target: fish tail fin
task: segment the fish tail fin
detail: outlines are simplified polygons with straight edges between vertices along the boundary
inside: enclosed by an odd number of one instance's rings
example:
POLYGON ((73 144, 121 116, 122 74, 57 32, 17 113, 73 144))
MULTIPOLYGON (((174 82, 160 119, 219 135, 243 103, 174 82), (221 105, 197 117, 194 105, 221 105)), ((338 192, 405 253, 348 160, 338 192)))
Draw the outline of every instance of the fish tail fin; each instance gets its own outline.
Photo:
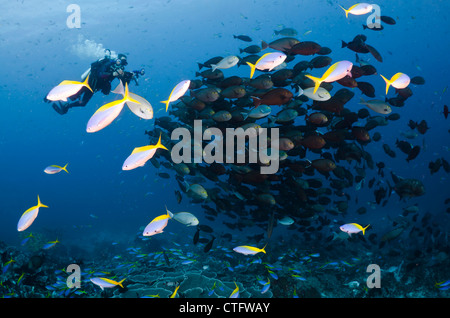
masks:
POLYGON ((256 67, 257 66, 251 63, 247 62, 245 63, 250 66, 251 70, 250 75, 250 79, 253 77, 256 67))
POLYGON ((158 148, 168 150, 161 142, 161 135, 160 133, 159 139, 156 145, 155 144, 155 148, 158 148))
POLYGON ((44 207, 48 208, 48 206, 41 203, 43 202, 40 201, 39 194, 38 197, 38 202, 37 206, 40 207, 44 207))
POLYGON ((260 104, 261 106, 261 99, 257 97, 251 96, 252 99, 255 107, 256 109, 260 104))
POLYGON ((366 103, 366 102, 363 97, 360 97, 360 103, 359 104, 365 105, 366 103))
POLYGON ((348 18, 348 16, 349 10, 348 10, 343 7, 339 5, 340 8, 345 11, 346 18, 348 18))
POLYGON ((211 64, 211 71, 213 72, 217 69, 217 65, 213 64, 211 64))
POLYGON ((165 207, 167 214, 171 220, 173 217, 173 213, 167 209, 167 208, 166 204, 165 207))
MULTIPOLYGON (((200 71, 204 66, 205 65, 201 63, 197 63, 199 68, 200 71)), ((201 74, 197 72, 196 71, 196 76, 199 76, 201 74)))
POLYGON ((262 251, 265 255, 266 253, 265 249, 268 243, 266 243, 266 245, 261 249, 261 253, 262 251))
POLYGON ((165 104, 166 108, 165 106, 166 110, 167 113, 167 111, 169 106, 170 100, 169 98, 168 100, 159 102, 165 104))
POLYGON ((346 45, 348 45, 345 41, 341 40, 342 43, 341 48, 344 48, 348 46, 346 45))
POLYGON ((362 229, 363 235, 365 235, 365 231, 370 225, 371 224, 368 225, 362 229))
POLYGON ((314 77, 310 75, 304 75, 308 78, 312 80, 313 80, 313 81, 315 85, 313 93, 314 94, 316 93, 318 89, 322 82, 322 79, 315 77, 314 77))
POLYGON ((118 283, 119 286, 123 288, 124 288, 122 284, 125 280, 127 278, 125 278, 119 282, 118 283))
POLYGON ((68 173, 69 173, 67 169, 68 162, 63 168, 62 166, 62 170, 63 170, 68 173))
POLYGON ((129 84, 125 83, 125 90, 123 100, 126 101, 132 102, 134 103, 141 104, 140 102, 133 98, 129 96, 129 90, 128 85, 129 84))
POLYGON ((387 95, 389 88, 391 84, 390 80, 389 80, 382 75, 380 73, 380 75, 386 83, 386 95, 387 95))
POLYGON ((91 87, 90 87, 88 83, 90 74, 89 73, 83 83, 84 86, 88 88, 92 93, 93 91, 91 87))

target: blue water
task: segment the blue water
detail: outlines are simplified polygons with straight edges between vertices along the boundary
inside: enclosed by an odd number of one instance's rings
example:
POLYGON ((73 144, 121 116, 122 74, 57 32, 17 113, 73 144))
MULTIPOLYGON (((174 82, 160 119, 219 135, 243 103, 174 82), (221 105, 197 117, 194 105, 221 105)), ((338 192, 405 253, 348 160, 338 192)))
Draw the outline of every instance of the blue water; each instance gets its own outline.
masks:
MULTIPOLYGON (((432 228, 448 235, 450 215, 444 202, 449 196, 449 176, 443 169, 431 175, 427 165, 438 158, 449 160, 449 121, 442 115, 443 105, 449 103, 448 17, 441 13, 450 11, 450 3, 446 1, 378 1, 382 14, 394 17, 398 23, 379 32, 361 29, 368 16, 345 16, 335 1, 268 1, 208 0, 136 1, 79 1, 75 2, 81 7, 81 28, 70 28, 66 25, 68 1, 11 1, 2 5, 2 16, 0 20, 0 56, 3 78, 0 85, 0 165, 2 169, 0 183, 0 241, 27 254, 26 248, 20 246, 23 236, 16 231, 17 222, 24 211, 37 203, 37 194, 49 208, 41 208, 39 216, 27 232, 40 233, 49 241, 58 239, 61 243, 50 251, 58 256, 58 248, 79 248, 94 258, 96 246, 118 242, 130 247, 145 225, 155 217, 165 212, 165 204, 173 211, 188 211, 196 215, 201 223, 211 225, 217 234, 231 233, 234 243, 220 242, 231 250, 235 243, 246 245, 246 235, 265 233, 265 229, 251 226, 244 231, 230 229, 221 222, 238 222, 220 213, 214 221, 207 220, 200 204, 191 203, 186 195, 178 205, 173 191, 180 190, 172 172, 170 180, 158 177, 157 172, 169 172, 164 168, 157 169, 148 162, 145 167, 129 171, 121 171, 122 163, 135 147, 148 144, 149 140, 144 131, 153 129, 154 120, 141 120, 127 109, 109 126, 97 133, 87 134, 86 123, 98 107, 113 100, 113 95, 95 94, 86 107, 74 108, 62 117, 42 100, 51 88, 64 80, 79 80, 81 75, 102 53, 105 48, 128 55, 128 70, 145 68, 147 74, 140 78, 139 86, 131 85, 130 90, 148 100, 153 106, 156 117, 166 115, 161 100, 165 100, 175 84, 185 79, 194 79, 198 63, 215 56, 238 55, 240 48, 277 39, 272 30, 281 30, 281 25, 297 29, 299 40, 314 41, 333 50, 330 56, 336 61, 347 59, 355 63, 355 53, 341 46, 341 40, 350 41, 356 34, 366 34, 369 43, 379 51, 385 60, 381 64, 369 55, 359 55, 375 65, 380 75, 391 76, 397 72, 426 78, 426 85, 410 85, 414 95, 407 100, 403 108, 392 107, 402 118, 377 129, 382 135, 380 142, 372 142, 364 148, 377 162, 384 161, 386 178, 391 183, 390 170, 405 178, 416 178, 424 183, 426 195, 402 202, 394 192, 385 207, 378 206, 373 211, 365 202, 374 201, 373 189, 365 187, 358 192, 358 204, 354 204, 355 189, 347 189, 352 197, 347 215, 336 217, 334 232, 344 223, 371 224, 379 237, 392 228, 392 220, 400 215, 403 208, 418 203, 420 216, 429 211, 432 216, 432 228), (431 129, 424 135, 420 135, 410 142, 422 146, 419 157, 409 163, 395 145, 396 138, 405 140, 399 133, 408 130, 407 124, 410 119, 417 121, 425 119, 431 129), (43 171, 49 164, 66 165, 70 174, 47 175, 43 171), (386 142, 398 155, 393 159, 387 156, 381 147, 386 142), (242 42, 232 37, 239 34, 252 36, 253 43, 242 42), (354 212, 361 205, 369 209, 365 215, 359 215, 354 212)), ((195 231, 173 221, 156 240, 169 249, 172 243, 190 244, 195 231)), ((295 248, 282 242, 296 233, 276 226, 273 233, 279 252, 295 248)), ((385 82, 377 75, 365 79, 374 85, 377 98, 384 99, 385 82)), ((224 70, 225 76, 248 76, 248 66, 224 70)), ((354 88, 355 96, 346 107, 357 112, 360 91, 354 88)), ((430 284, 450 278, 437 275, 430 284)), ((355 3, 350 1, 340 1, 341 6, 348 7, 355 3)), ((366 181, 375 176, 376 170, 369 170, 366 181)), ((307 247, 313 252, 321 249, 317 245, 307 247)), ((402 240, 407 247, 409 237, 405 235, 402 240)), ((322 70, 312 70, 315 75, 321 74, 322 70)), ((298 57, 289 67, 294 65, 303 57, 298 57)), ((419 244, 411 249, 422 249, 419 244)), ((394 96, 392 87, 388 96, 394 96)), ((419 216, 416 226, 421 227, 419 216)))

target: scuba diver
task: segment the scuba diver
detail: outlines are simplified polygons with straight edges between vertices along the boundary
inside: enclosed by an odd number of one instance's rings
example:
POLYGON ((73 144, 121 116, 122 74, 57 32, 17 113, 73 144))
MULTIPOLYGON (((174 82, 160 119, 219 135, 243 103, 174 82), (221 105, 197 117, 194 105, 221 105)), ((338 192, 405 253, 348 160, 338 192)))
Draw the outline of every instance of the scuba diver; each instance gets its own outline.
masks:
MULTIPOLYGON (((82 107, 86 105, 92 97, 95 92, 100 91, 105 95, 109 94, 111 90, 111 82, 116 78, 120 79, 125 85, 125 83, 129 84, 133 79, 138 87, 138 77, 145 74, 145 70, 143 69, 131 72, 125 71, 125 66, 128 65, 127 58, 124 54, 118 54, 117 58, 111 58, 111 53, 109 49, 107 49, 108 54, 103 58, 92 63, 90 69, 81 76, 84 81, 89 74, 88 84, 92 91, 85 87, 84 87, 74 95, 70 96, 66 102, 62 101, 53 102, 53 107, 55 111, 62 115, 67 113, 68 109, 75 107, 82 107)), ((50 103, 51 101, 44 97, 45 102, 50 103)))

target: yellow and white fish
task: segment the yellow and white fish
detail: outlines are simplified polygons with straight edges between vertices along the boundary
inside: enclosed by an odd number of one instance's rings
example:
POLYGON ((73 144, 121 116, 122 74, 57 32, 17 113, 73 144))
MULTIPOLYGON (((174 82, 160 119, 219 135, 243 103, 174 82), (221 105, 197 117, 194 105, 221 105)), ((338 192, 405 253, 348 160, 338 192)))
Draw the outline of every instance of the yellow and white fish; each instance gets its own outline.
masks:
POLYGON ((336 63, 330 66, 327 70, 322 76, 321 78, 314 77, 310 75, 304 75, 314 81, 315 85, 313 93, 315 95, 319 87, 322 82, 333 82, 343 78, 348 75, 351 76, 351 70, 353 66, 352 62, 344 60, 336 63))
POLYGON ((267 53, 262 56, 257 60, 255 64, 250 63, 246 62, 250 67, 251 69, 250 78, 252 78, 256 69, 261 70, 267 70, 271 71, 276 67, 284 62, 287 56, 284 53, 280 52, 274 52, 270 53, 267 53))
POLYGON ((39 196, 38 197, 38 203, 37 205, 30 208, 24 212, 18 222, 17 229, 19 231, 23 231, 27 229, 33 223, 36 218, 38 214, 39 210, 40 207, 44 207, 48 208, 49 207, 41 203, 39 196))
POLYGON ((164 228, 167 226, 169 218, 170 219, 171 218, 169 212, 166 207, 166 209, 167 213, 159 216, 153 219, 145 228, 143 232, 143 236, 151 236, 157 234, 162 233, 164 228))
POLYGON ((360 225, 356 223, 350 223, 340 226, 340 230, 344 232, 349 234, 350 237, 352 235, 350 234, 362 232, 364 236, 365 232, 365 231, 370 225, 370 224, 365 227, 363 227, 360 225))
POLYGON ((44 171, 45 173, 50 174, 55 174, 60 172, 64 170, 64 171, 68 173, 67 169, 66 169, 68 164, 67 164, 63 167, 56 165, 51 165, 45 168, 44 171))
POLYGON ((123 98, 106 104, 99 108, 91 117, 88 122, 86 132, 91 133, 96 132, 104 128, 110 124, 119 114, 122 110, 126 102, 132 102, 140 105, 140 102, 136 100, 129 95, 128 85, 125 83, 125 92, 123 98))
POLYGON ((124 279, 119 282, 117 282, 113 280, 101 277, 94 277, 96 278, 91 278, 90 281, 101 288, 103 291, 105 287, 106 288, 112 288, 116 286, 119 286, 123 288, 123 286, 122 284, 125 279, 124 279))
POLYGON ((130 170, 134 169, 138 167, 143 167, 147 161, 153 157, 157 149, 162 149, 169 150, 164 146, 162 145, 161 140, 161 135, 157 143, 158 144, 145 146, 134 148, 131 154, 125 161, 122 166, 122 170, 130 170))
POLYGON ((235 283, 237 282, 234 282, 236 287, 230 295, 229 298, 239 298, 239 288, 237 284, 235 283))
MULTIPOLYGON (((126 104, 131 111, 137 116, 143 119, 149 120, 153 118, 154 112, 151 104, 144 98, 136 94, 129 92, 129 96, 134 99, 140 103, 135 103, 131 101, 127 101, 126 104)), ((122 81, 120 81, 116 88, 110 92, 124 96, 125 92, 125 89, 123 85, 122 81)))
POLYGON ((262 248, 259 248, 251 246, 247 246, 243 245, 244 246, 238 246, 233 249, 235 252, 246 255, 254 255, 260 252, 266 253, 265 248, 267 245, 262 248))
POLYGON ((170 102, 173 102, 177 100, 184 95, 189 88, 190 86, 190 80, 184 80, 176 85, 171 92, 168 99, 165 101, 161 101, 162 104, 163 102, 166 106, 166 113, 170 102))
POLYGON ((410 81, 410 77, 408 75, 399 72, 392 76, 393 77, 389 80, 382 75, 380 74, 381 78, 382 77, 386 84, 386 93, 387 95, 390 86, 393 86, 394 88, 401 89, 405 88, 409 85, 410 81))
POLYGON ((176 287, 174 291, 170 297, 171 298, 175 298, 177 294, 178 288, 179 290, 180 285, 176 286, 176 287))
POLYGON ((348 8, 350 9, 346 9, 339 5, 345 12, 346 16, 346 18, 348 18, 348 14, 359 15, 363 15, 368 13, 372 11, 373 9, 373 5, 366 3, 358 3, 348 8))
POLYGON ((67 101, 67 98, 74 95, 79 92, 81 88, 86 87, 92 92, 92 90, 88 84, 89 76, 87 76, 84 82, 72 81, 66 80, 62 81, 59 85, 55 87, 47 94, 46 99, 53 101, 67 101))

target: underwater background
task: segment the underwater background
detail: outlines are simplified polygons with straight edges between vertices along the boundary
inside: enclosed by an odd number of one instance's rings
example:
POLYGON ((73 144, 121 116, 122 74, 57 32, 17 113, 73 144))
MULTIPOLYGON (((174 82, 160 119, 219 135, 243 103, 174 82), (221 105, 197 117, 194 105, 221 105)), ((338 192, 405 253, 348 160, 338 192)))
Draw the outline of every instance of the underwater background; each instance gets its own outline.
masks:
MULTIPOLYGON (((3 2, 0 23, 0 36, 3 79, 0 86, 0 152, 1 179, 0 204, 0 297, 170 297, 179 285, 177 297, 207 298, 229 297, 238 285, 241 298, 345 297, 449 297, 449 255, 450 203, 448 171, 443 167, 436 172, 430 170, 430 163, 440 159, 449 160, 449 119, 444 118, 443 107, 448 104, 449 36, 449 1, 377 1, 382 14, 394 18, 397 22, 379 31, 363 29, 368 15, 346 17, 339 5, 348 8, 355 3, 348 1, 248 1, 171 0, 167 1, 76 1, 81 10, 81 28, 68 28, 67 23, 69 1, 23 1, 3 2), (154 142, 145 132, 155 130, 155 119, 168 115, 160 101, 166 100, 175 85, 185 79, 195 79, 201 63, 215 56, 246 55, 238 50, 252 44, 269 43, 283 36, 273 32, 288 27, 298 30, 298 40, 315 42, 330 48, 333 61, 349 60, 356 64, 355 53, 341 45, 362 33, 384 58, 379 63, 369 54, 358 54, 377 68, 378 73, 389 77, 398 72, 426 79, 423 85, 409 84, 413 94, 402 107, 391 107, 401 117, 375 129, 382 139, 363 146, 375 163, 384 162, 384 177, 362 163, 339 161, 356 176, 355 167, 364 169, 365 182, 358 191, 354 184, 342 190, 349 196, 328 195, 330 201, 303 226, 294 211, 276 209, 275 220, 290 215, 295 223, 288 226, 275 222, 270 240, 266 233, 272 209, 266 209, 268 222, 250 222, 231 209, 224 213, 211 199, 200 202, 191 199, 180 187, 174 170, 167 165, 156 166, 148 161, 144 167, 122 172, 121 165, 134 148, 154 142), (43 101, 48 91, 63 80, 78 80, 92 62, 104 56, 106 49, 127 55, 129 71, 144 68, 147 74, 139 78, 139 87, 131 83, 130 91, 147 99, 154 108, 154 119, 142 120, 125 108, 113 123, 98 133, 86 133, 86 123, 98 108, 114 99, 114 95, 95 94, 86 107, 72 108, 62 117, 43 101), (170 220, 163 233, 148 238, 142 236, 143 229, 153 218, 166 213, 165 205, 172 212, 188 211, 199 219, 201 243, 192 244, 197 228, 170 220), (391 172, 400 177, 421 180, 426 191, 422 196, 402 198, 386 184, 393 184, 391 172), (24 232, 17 232, 17 223, 23 212, 37 203, 37 195, 48 208, 41 208, 35 222, 24 232), (82 285, 79 289, 66 287, 68 264, 80 264, 82 285), (408 163, 396 144, 397 139, 422 147, 419 155, 408 163), (383 205, 375 203, 374 187, 369 188, 368 183, 373 177, 391 192, 383 205), (381 269, 381 288, 367 288, 368 264, 378 264, 381 269), (342 238, 339 227, 347 223, 370 224, 365 232, 342 238), (417 122, 425 120, 430 130, 408 139, 401 133, 409 131, 409 120, 417 122), (265 253, 247 256, 232 251, 237 245, 266 246, 265 253), (96 275, 125 283, 104 291, 90 281, 96 275), (47 174, 42 172, 48 165, 66 165, 69 173, 47 174), (403 230, 395 238, 381 241, 382 236, 399 227, 403 230), (385 143, 396 152, 395 158, 389 157, 383 149, 385 143), (237 40, 234 35, 250 35, 252 43, 237 40), (336 212, 336 202, 345 200, 348 207, 336 212), (47 242, 60 241, 50 249, 42 249, 47 242), (205 247, 214 236, 213 247, 205 253, 205 247), (182 199, 178 204, 175 191, 181 191, 182 199), (208 214, 205 205, 218 213, 208 214), (260 292, 270 282, 270 289, 260 292)), ((374 86, 377 99, 385 99, 385 84, 379 75, 372 75, 368 81, 374 86)), ((223 70, 225 76, 249 77, 249 66, 243 65, 223 70)), ((364 106, 358 104, 362 92, 356 88, 349 88, 356 94, 345 107, 356 112, 364 106)), ((310 60, 314 56, 296 56, 287 68, 302 60, 310 60)), ((319 179, 329 188, 328 178, 317 173, 312 177, 319 179)), ((206 190, 221 186, 205 179, 206 190)), ((317 77, 325 70, 308 70, 317 77)), ((391 87, 388 95, 393 98, 395 89, 391 87)), ((336 83, 332 94, 342 87, 336 83)), ((280 200, 299 200, 294 196, 280 200)))

